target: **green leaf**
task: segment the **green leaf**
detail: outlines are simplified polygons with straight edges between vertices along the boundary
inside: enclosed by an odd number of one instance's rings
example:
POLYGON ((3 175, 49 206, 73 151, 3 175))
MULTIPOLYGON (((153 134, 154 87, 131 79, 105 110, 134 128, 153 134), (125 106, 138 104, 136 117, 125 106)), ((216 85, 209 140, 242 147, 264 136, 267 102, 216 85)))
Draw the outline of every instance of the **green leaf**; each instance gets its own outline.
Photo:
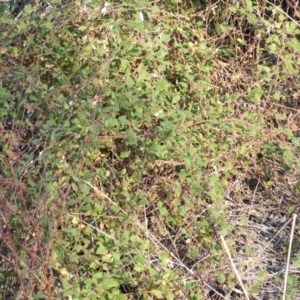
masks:
POLYGON ((135 56, 141 54, 142 50, 143 49, 139 46, 136 46, 130 50, 129 53, 130 55, 135 56))
POLYGON ((93 179, 94 175, 94 173, 89 171, 85 172, 83 176, 83 180, 87 181, 91 181, 93 179))
POLYGON ((262 96, 264 92, 262 88, 258 87, 253 89, 252 89, 250 93, 250 100, 256 104, 260 103, 262 96))
POLYGON ((130 88, 134 86, 135 82, 131 76, 127 76, 125 82, 127 87, 130 88))
POLYGON ((124 136, 125 134, 126 140, 126 144, 129 145, 136 145, 137 143, 137 136, 135 132, 133 130, 129 129, 125 132, 124 136))
POLYGON ((119 286, 119 282, 112 278, 107 278, 103 280, 100 285, 101 285, 101 288, 105 290, 108 290, 112 288, 117 287, 119 286))
POLYGON ((117 295, 113 298, 116 300, 127 300, 128 299, 126 295, 120 294, 121 295, 117 295))
POLYGON ((81 183, 79 185, 80 192, 81 191, 83 196, 85 196, 89 194, 90 192, 90 187, 88 185, 81 183))
POLYGON ((158 290, 153 289, 153 290, 150 291, 150 295, 151 294, 157 298, 158 299, 163 299, 164 297, 162 292, 158 290))
POLYGON ((165 251, 160 253, 160 257, 162 264, 167 265, 165 264, 169 264, 172 260, 169 253, 165 251))
POLYGON ((222 284, 223 283, 225 282, 226 278, 224 274, 220 273, 217 275, 217 278, 218 282, 222 284))
POLYGON ((100 245, 97 249, 96 251, 96 255, 103 255, 108 253, 106 252, 108 252, 106 247, 104 245, 100 245))
POLYGON ((120 157, 121 158, 128 158, 130 155, 131 151, 129 150, 127 151, 125 151, 121 152, 120 157))

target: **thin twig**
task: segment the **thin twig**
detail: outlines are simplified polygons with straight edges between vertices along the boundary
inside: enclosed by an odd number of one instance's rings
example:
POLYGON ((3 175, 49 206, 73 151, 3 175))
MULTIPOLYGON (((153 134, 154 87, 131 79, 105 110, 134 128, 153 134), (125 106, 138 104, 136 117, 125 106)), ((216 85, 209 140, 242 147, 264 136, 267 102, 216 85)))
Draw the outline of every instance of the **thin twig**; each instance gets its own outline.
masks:
POLYGON ((289 246, 287 261, 286 268, 284 284, 283 295, 282 299, 285 300, 287 287, 287 283, 289 270, 290 260, 292 245, 294 233, 295 226, 297 214, 293 214, 293 221, 291 231, 289 246))
POLYGON ((223 236, 221 235, 220 234, 221 241, 224 248, 229 259, 233 270, 240 285, 242 289, 245 296, 246 300, 250 300, 248 293, 244 286, 241 278, 232 259, 229 249, 223 236))
POLYGON ((300 27, 300 25, 295 19, 290 16, 284 11, 280 8, 269 1, 266 2, 269 4, 279 11, 287 17, 287 19, 288 19, 294 23, 299 27, 300 27))

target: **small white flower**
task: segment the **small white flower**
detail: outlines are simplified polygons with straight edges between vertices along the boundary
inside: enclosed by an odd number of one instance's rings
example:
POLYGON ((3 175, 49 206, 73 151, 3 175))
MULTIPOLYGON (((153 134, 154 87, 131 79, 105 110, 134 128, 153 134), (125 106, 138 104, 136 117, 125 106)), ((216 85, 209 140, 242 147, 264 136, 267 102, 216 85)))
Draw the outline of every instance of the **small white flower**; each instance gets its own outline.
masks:
POLYGON ((162 109, 158 110, 158 111, 154 113, 154 116, 158 118, 162 117, 164 114, 163 110, 162 109))
POLYGON ((272 33, 275 27, 273 26, 275 25, 269 25, 267 28, 267 32, 268 34, 272 33))
POLYGON ((101 10, 101 14, 104 16, 105 15, 108 13, 108 9, 110 5, 108 2, 105 2, 104 6, 101 10))
POLYGON ((65 164, 66 162, 65 157, 63 154, 62 157, 60 161, 61 164, 65 164))
POLYGON ((144 16, 142 12, 139 12, 138 16, 140 21, 143 22, 144 22, 144 16))

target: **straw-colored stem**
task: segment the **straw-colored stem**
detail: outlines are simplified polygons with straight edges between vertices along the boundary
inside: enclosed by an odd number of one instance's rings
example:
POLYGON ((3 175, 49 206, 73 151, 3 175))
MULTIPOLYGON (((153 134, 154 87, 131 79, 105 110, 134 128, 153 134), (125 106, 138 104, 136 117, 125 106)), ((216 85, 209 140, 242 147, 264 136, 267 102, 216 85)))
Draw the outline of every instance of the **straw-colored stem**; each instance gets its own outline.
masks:
POLYGON ((250 300, 248 293, 244 286, 241 278, 235 265, 233 261, 228 247, 223 236, 221 234, 221 238, 222 244, 230 261, 231 265, 232 268, 239 283, 243 291, 246 300, 250 300))
POLYGON ((286 265, 285 278, 284 282, 283 295, 282 300, 285 300, 286 296, 287 284, 289 270, 290 260, 292 245, 294 233, 295 226, 296 220, 297 215, 295 213, 293 216, 293 220, 292 225, 290 239, 288 253, 287 261, 286 265))

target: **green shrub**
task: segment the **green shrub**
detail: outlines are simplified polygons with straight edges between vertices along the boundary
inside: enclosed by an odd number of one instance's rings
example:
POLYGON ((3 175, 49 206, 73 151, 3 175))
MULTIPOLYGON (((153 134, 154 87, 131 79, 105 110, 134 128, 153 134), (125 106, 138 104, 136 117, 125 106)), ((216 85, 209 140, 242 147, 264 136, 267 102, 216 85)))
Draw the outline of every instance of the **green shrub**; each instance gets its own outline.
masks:
POLYGON ((2 69, 0 74, 1 161, 3 178, 1 200, 2 221, 7 223, 6 241, 11 271, 0 282, 16 276, 24 299, 186 299, 202 299, 208 295, 210 281, 217 280, 231 287, 234 282, 229 269, 218 272, 224 258, 219 243, 219 235, 233 234, 236 224, 227 223, 230 213, 225 209, 229 186, 239 177, 260 173, 263 178, 272 177, 278 167, 286 175, 299 173, 299 139, 294 135, 298 129, 298 106, 289 107, 284 99, 297 99, 299 29, 283 10, 271 4, 257 4, 253 1, 236 2, 229 5, 227 0, 205 4, 177 1, 149 2, 134 1, 116 2, 106 6, 100 1, 66 3, 58 0, 41 8, 27 4, 20 16, 14 19, 2 8, 0 52, 2 69))

